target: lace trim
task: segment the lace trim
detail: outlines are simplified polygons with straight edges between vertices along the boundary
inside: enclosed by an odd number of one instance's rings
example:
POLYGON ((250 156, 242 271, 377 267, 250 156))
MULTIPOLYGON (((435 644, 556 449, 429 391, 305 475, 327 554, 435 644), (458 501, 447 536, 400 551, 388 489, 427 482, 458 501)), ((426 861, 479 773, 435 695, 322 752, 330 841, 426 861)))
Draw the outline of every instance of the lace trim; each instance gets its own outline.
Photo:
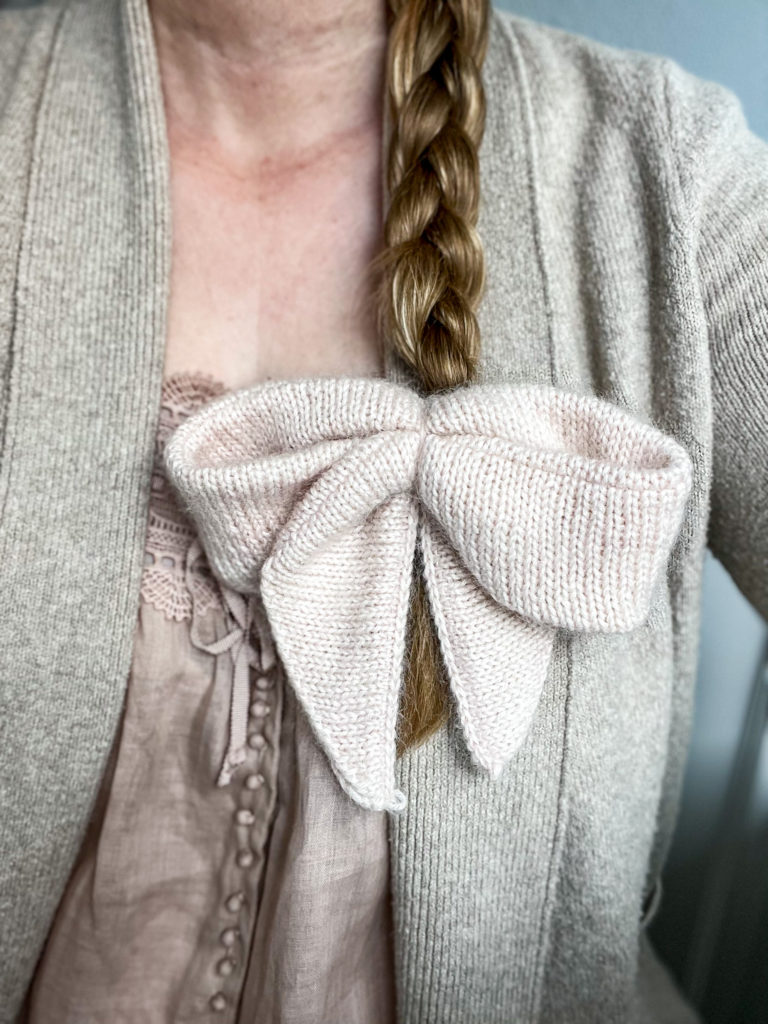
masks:
POLYGON ((185 418, 205 404, 230 390, 219 380, 202 371, 178 371, 165 378, 162 384, 161 404, 156 437, 143 568, 140 589, 141 600, 151 605, 172 621, 192 620, 193 606, 198 614, 204 614, 216 607, 224 607, 220 588, 208 565, 205 555, 196 557, 187 575, 187 563, 190 549, 196 537, 195 529, 179 507, 164 473, 162 457, 165 446, 172 433, 185 418))

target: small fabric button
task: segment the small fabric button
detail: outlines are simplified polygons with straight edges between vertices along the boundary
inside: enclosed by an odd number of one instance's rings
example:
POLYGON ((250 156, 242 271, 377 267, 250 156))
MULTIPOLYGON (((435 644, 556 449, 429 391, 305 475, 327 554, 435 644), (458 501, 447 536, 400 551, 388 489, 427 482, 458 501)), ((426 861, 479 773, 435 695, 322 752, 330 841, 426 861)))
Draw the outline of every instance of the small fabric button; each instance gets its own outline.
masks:
POLYGON ((262 675, 257 678, 255 682, 255 687, 259 690, 266 690, 271 689, 274 685, 274 679, 268 676, 262 675))
POLYGON ((221 1012, 227 1008, 227 1000, 223 993, 219 992, 211 997, 209 1004, 212 1010, 216 1012, 221 1012))
POLYGON ((234 928, 228 928, 221 933, 220 940, 225 947, 232 947, 237 942, 238 936, 238 931, 234 928))
POLYGON ((236 859, 237 865, 243 868, 249 868, 253 863, 253 854, 247 850, 242 850, 238 852, 236 859))
POLYGON ((238 824, 247 826, 253 824, 255 820, 255 815, 248 809, 238 809, 235 815, 236 820, 238 824))
POLYGON ((256 701, 250 705, 250 713, 253 718, 263 718, 269 713, 269 705, 262 701, 256 701))
POLYGON ((233 894, 228 897, 225 903, 226 908, 229 912, 234 913, 238 912, 242 906, 244 897, 243 893, 239 892, 233 894))
POLYGON ((232 974, 236 966, 235 962, 230 958, 223 958, 217 963, 216 968, 217 972, 220 976, 227 977, 232 974))
POLYGON ((261 787, 264 782, 263 776, 257 773, 255 773, 247 776, 244 781, 245 787, 249 790, 255 790, 261 787))
POLYGON ((253 733, 248 736, 247 742, 249 747, 253 749, 260 749, 264 747, 266 741, 261 734, 253 733))

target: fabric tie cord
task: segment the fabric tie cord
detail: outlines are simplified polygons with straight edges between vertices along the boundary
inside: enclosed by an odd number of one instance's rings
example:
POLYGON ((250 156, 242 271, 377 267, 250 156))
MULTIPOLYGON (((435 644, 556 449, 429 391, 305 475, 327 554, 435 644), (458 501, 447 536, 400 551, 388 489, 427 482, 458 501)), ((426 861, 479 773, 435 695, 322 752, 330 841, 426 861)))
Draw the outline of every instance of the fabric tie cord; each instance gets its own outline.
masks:
POLYGON ((386 379, 331 377, 264 382, 213 400, 177 427, 165 448, 166 472, 182 506, 194 521, 214 575, 236 593, 260 596, 289 680, 343 789, 366 809, 399 810, 406 800, 395 784, 396 731, 416 545, 420 545, 426 589, 459 722, 474 763, 495 777, 521 746, 532 723, 547 674, 556 630, 624 633, 644 623, 679 529, 692 478, 690 456, 673 438, 604 399, 543 385, 469 385, 425 396, 386 379))
POLYGON ((192 595, 193 611, 190 632, 190 641, 197 648, 213 655, 229 651, 232 661, 232 686, 229 717, 229 740, 219 774, 216 781, 218 786, 225 786, 229 784, 236 769, 246 760, 247 724, 250 694, 250 668, 259 666, 258 655, 251 642, 254 619, 254 609, 252 601, 224 584, 220 585, 222 597, 234 626, 225 636, 213 642, 207 643, 200 637, 195 589, 192 583, 192 574, 195 564, 205 554, 198 538, 194 538, 189 547, 186 558, 185 576, 188 592, 192 595))

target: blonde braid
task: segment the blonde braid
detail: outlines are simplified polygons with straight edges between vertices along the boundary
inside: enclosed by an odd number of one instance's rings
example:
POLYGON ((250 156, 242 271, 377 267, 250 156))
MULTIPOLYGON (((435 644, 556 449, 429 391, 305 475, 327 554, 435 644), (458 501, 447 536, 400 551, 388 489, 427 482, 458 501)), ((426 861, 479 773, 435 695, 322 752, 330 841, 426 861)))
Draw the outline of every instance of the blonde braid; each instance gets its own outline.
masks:
MULTIPOLYGON (((489 0, 389 0, 392 19, 389 37, 388 76, 391 131, 387 163, 389 202, 384 231, 384 250, 379 260, 381 326, 385 337, 417 375, 428 393, 469 382, 475 376, 480 342, 475 313, 484 285, 484 259, 476 228, 479 200, 478 150, 485 122, 485 100, 481 72, 487 44, 489 0)), ((448 718, 445 683, 439 650, 420 572, 415 579, 409 629, 410 647, 398 734, 399 752, 426 739, 448 718)))

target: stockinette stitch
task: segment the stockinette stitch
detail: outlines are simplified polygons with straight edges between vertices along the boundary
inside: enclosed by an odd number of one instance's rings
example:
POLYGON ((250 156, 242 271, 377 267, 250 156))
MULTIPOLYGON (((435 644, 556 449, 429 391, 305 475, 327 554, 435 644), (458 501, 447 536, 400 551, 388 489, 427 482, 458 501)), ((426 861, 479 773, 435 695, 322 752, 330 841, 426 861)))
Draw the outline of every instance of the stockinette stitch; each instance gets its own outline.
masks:
POLYGON ((165 469, 183 507, 195 522, 212 569, 223 585, 262 601, 289 679, 343 789, 364 808, 398 810, 406 798, 395 786, 396 725, 415 549, 421 546, 426 587, 451 690, 468 749, 478 766, 496 776, 525 741, 544 685, 556 629, 623 633, 642 624, 679 529, 692 478, 689 455, 675 440, 605 400, 548 386, 469 385, 423 397, 404 385, 381 379, 338 377, 264 382, 215 400, 180 424, 165 447, 165 469))

